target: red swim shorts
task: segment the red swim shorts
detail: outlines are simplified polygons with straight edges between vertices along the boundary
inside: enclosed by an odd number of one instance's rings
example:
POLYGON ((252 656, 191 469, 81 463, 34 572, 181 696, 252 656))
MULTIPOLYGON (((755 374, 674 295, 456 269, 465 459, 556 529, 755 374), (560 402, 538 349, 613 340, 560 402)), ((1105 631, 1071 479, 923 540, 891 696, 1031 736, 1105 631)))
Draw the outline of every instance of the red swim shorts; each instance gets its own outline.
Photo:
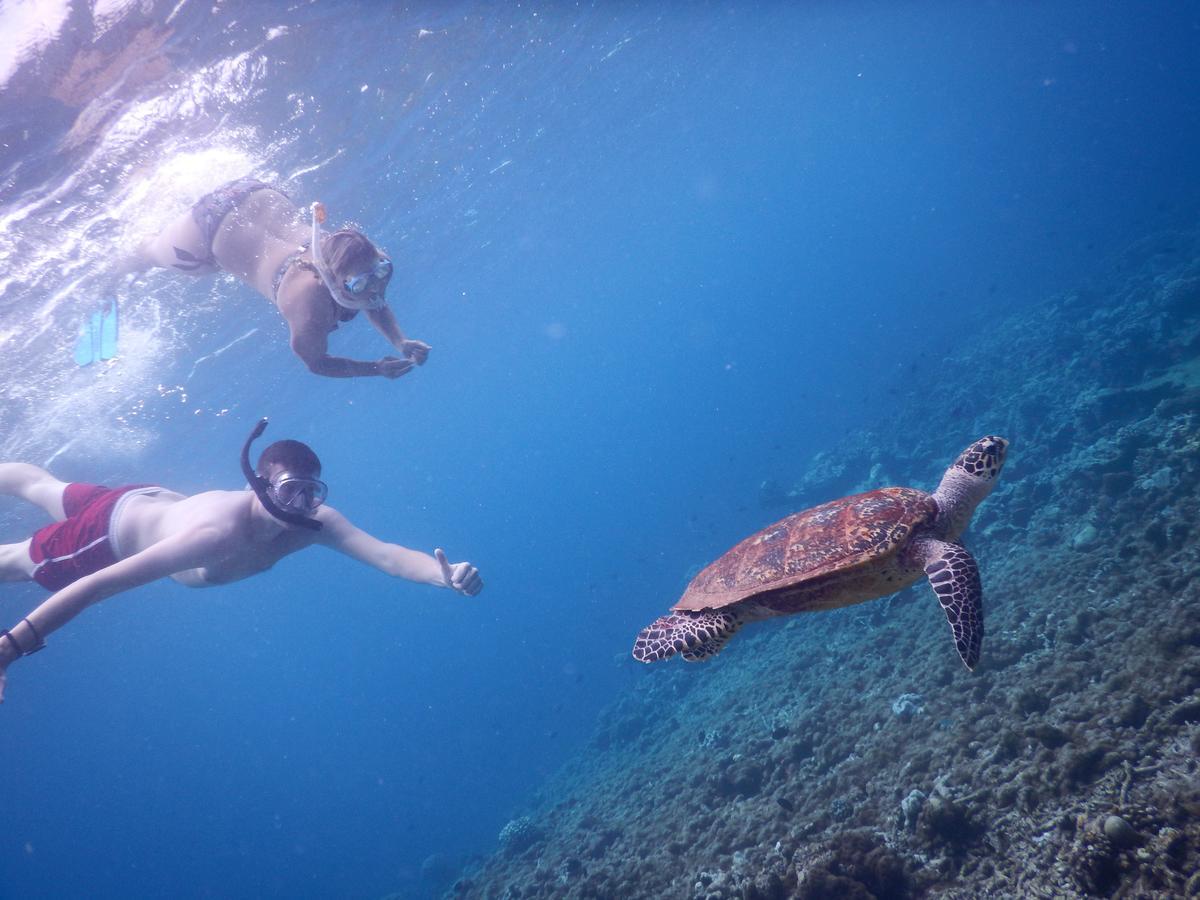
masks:
POLYGON ((111 565, 117 561, 109 535, 113 509, 122 496, 146 485, 132 485, 111 489, 103 486, 84 483, 71 483, 64 489, 63 504, 67 518, 40 529, 33 535, 30 546, 30 556, 35 565, 33 579, 48 590, 57 591, 83 577, 111 565))

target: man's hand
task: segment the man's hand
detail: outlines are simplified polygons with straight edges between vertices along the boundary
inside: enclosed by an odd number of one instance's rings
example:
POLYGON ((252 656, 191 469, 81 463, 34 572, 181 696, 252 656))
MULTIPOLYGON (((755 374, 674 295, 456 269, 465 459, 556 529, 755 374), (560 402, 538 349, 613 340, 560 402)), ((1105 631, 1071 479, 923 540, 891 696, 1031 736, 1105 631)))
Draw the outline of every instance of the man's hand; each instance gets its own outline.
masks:
POLYGON ((483 584, 476 568, 468 562, 450 564, 443 549, 437 548, 434 555, 441 568, 444 585, 464 595, 473 596, 479 593, 483 589, 483 584))
POLYGON ((378 374, 386 378, 393 379, 398 378, 412 370, 415 364, 412 359, 402 359, 388 356, 383 358, 377 362, 377 366, 378 374))
POLYGON ((399 349, 407 358, 412 360, 417 365, 423 365, 426 361, 431 349, 430 345, 418 340, 403 340, 399 349))
POLYGON ((6 668, 0 668, 0 703, 3 703, 6 681, 6 668))

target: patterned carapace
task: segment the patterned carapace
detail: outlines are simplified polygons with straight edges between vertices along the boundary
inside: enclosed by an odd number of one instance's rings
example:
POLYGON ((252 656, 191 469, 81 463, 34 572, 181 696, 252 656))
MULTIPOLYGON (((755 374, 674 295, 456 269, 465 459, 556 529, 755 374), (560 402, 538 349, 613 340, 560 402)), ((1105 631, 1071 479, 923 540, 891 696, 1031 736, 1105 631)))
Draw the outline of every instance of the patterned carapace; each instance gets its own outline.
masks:
MULTIPOLYGON (((840 499, 796 513, 744 540, 698 574, 674 609, 716 609, 759 594, 791 587, 818 578, 835 570, 844 573, 896 553, 914 531, 933 521, 938 509, 930 494, 912 488, 890 487, 840 499)), ((771 597, 760 597, 759 601, 771 606, 771 597)))

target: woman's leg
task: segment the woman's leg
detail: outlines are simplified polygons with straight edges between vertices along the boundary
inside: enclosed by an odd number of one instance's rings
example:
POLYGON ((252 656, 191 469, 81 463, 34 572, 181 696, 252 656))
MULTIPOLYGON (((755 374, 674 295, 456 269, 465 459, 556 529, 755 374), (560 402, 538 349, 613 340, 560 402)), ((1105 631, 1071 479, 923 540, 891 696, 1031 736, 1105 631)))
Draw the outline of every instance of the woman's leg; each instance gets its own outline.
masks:
POLYGON ((0 463, 0 494, 18 497, 41 507, 56 521, 63 521, 66 517, 63 502, 63 495, 68 483, 59 480, 45 470, 33 465, 24 463, 0 463))
POLYGON ((218 270, 209 257, 211 250, 190 209, 171 223, 156 237, 143 244, 140 251, 141 261, 144 267, 162 267, 193 275, 208 275, 218 270))

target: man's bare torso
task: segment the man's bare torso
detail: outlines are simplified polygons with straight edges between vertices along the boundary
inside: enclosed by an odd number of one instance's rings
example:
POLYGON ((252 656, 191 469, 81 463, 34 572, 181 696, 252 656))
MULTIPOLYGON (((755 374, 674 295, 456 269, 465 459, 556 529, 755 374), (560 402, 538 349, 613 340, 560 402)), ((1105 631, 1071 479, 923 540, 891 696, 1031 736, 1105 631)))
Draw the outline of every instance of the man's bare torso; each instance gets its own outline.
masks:
POLYGON ((219 536, 215 556, 203 566, 172 574, 173 579, 189 587, 204 587, 236 581, 269 569, 281 558, 313 543, 316 536, 314 531, 282 528, 268 518, 251 491, 213 491, 187 496, 165 490, 130 496, 120 509, 113 525, 114 536, 123 556, 128 557, 167 538, 183 532, 214 529, 219 536))

